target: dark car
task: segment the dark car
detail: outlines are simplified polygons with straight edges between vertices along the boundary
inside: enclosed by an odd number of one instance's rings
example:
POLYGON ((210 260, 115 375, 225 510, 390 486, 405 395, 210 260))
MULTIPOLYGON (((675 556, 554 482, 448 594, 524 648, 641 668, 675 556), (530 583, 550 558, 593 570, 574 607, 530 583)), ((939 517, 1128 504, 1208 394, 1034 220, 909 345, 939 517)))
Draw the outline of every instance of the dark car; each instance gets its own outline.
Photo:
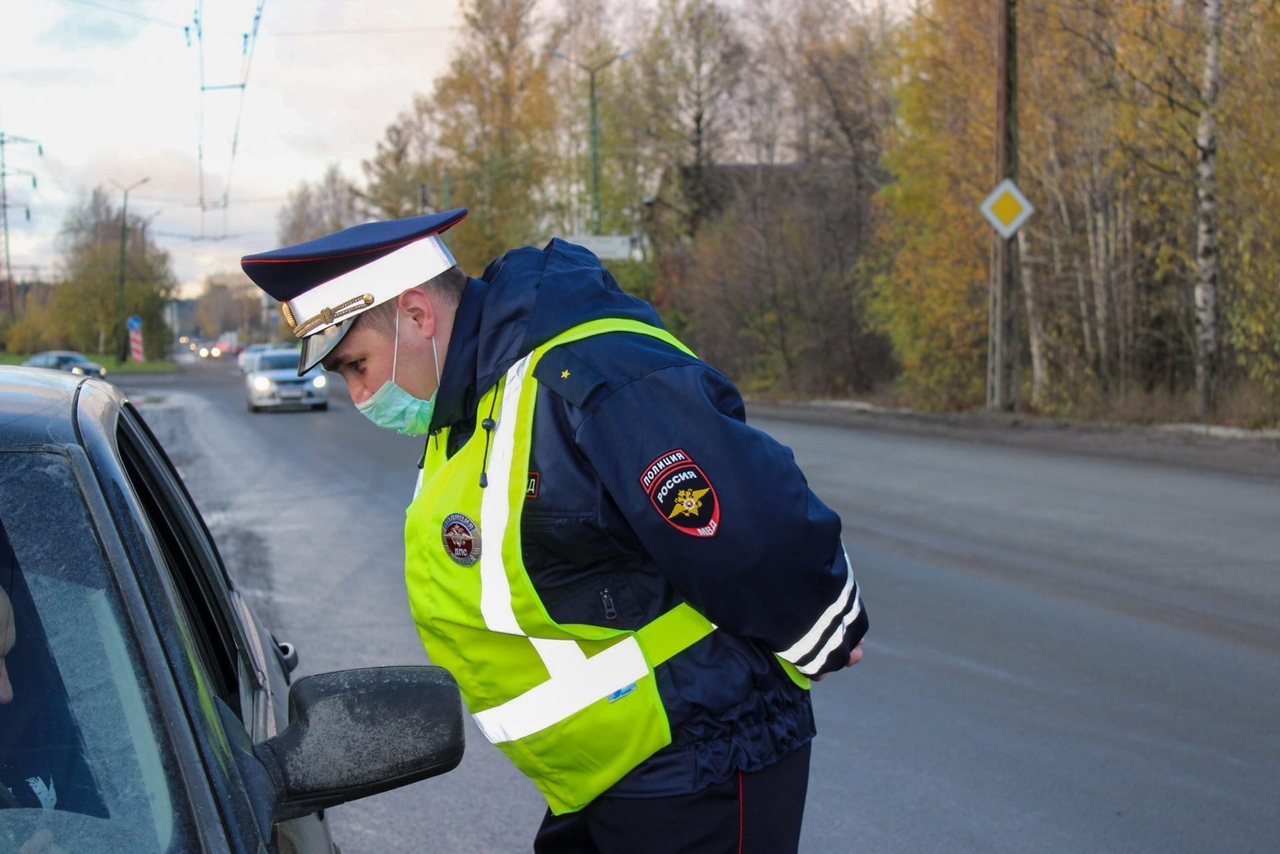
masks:
POLYGON ((100 379, 0 367, 0 851, 47 850, 110 852, 334 852, 323 809, 448 771, 459 763, 464 747, 460 696, 451 674, 433 666, 382 667, 330 672, 290 681, 298 653, 266 630, 240 593, 183 482, 145 422, 119 390, 100 379))
POLYGON ((98 377, 106 376, 106 369, 89 359, 83 354, 74 351, 54 350, 35 354, 22 363, 26 367, 42 367, 65 371, 79 375, 98 377))

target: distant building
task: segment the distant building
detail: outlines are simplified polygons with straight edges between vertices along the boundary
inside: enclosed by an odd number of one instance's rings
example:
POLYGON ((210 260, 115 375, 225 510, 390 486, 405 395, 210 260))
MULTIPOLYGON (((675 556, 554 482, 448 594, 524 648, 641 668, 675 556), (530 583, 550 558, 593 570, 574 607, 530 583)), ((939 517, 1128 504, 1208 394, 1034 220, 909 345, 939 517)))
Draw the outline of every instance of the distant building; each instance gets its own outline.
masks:
POLYGON ((674 236, 693 237, 706 224, 714 221, 730 210, 745 208, 767 219, 770 211, 811 212, 812 216, 829 223, 833 217, 845 221, 849 231, 861 240, 867 238, 868 208, 871 196, 883 180, 883 176, 838 163, 793 164, 742 164, 688 165, 664 172, 656 193, 646 199, 646 229, 656 244, 674 236))

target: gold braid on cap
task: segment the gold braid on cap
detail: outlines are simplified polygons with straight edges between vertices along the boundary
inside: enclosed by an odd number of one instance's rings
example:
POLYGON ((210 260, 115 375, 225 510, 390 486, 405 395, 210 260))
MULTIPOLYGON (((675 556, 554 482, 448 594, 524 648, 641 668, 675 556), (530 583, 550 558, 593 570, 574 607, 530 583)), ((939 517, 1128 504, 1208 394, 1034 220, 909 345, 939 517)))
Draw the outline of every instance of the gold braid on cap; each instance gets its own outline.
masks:
POLYGON ((374 302, 374 295, 366 293, 333 307, 327 307, 317 314, 298 325, 293 314, 287 303, 282 303, 282 313, 297 338, 304 338, 322 326, 326 326, 345 316, 368 307, 374 302))

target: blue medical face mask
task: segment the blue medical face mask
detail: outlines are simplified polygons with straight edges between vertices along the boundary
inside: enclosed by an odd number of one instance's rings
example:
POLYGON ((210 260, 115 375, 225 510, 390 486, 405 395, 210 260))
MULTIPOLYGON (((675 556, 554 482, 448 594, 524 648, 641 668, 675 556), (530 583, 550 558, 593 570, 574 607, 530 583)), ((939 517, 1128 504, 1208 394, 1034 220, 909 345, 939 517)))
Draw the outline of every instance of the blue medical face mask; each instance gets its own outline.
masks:
POLYGON ((395 430, 403 435, 421 435, 429 432, 440 381, 438 355, 434 335, 431 339, 437 379, 437 387, 428 400, 418 399, 394 382, 398 357, 398 338, 400 319, 397 311, 392 376, 381 388, 365 401, 356 405, 357 409, 378 427, 395 430))

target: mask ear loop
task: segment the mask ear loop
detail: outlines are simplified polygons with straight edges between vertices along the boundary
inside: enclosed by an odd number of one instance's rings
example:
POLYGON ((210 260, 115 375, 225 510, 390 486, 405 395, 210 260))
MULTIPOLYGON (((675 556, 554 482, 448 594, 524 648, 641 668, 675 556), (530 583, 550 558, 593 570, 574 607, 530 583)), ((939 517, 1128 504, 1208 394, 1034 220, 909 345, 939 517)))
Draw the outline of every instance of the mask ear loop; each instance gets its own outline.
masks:
POLYGON ((433 350, 433 358, 437 380, 437 392, 438 392, 441 380, 440 365, 439 366, 438 354, 435 335, 433 335, 431 339, 433 350))
POLYGON ((393 357, 393 369, 390 382, 395 383, 395 379, 398 357, 398 338, 400 322, 398 307, 397 308, 396 315, 393 357))

